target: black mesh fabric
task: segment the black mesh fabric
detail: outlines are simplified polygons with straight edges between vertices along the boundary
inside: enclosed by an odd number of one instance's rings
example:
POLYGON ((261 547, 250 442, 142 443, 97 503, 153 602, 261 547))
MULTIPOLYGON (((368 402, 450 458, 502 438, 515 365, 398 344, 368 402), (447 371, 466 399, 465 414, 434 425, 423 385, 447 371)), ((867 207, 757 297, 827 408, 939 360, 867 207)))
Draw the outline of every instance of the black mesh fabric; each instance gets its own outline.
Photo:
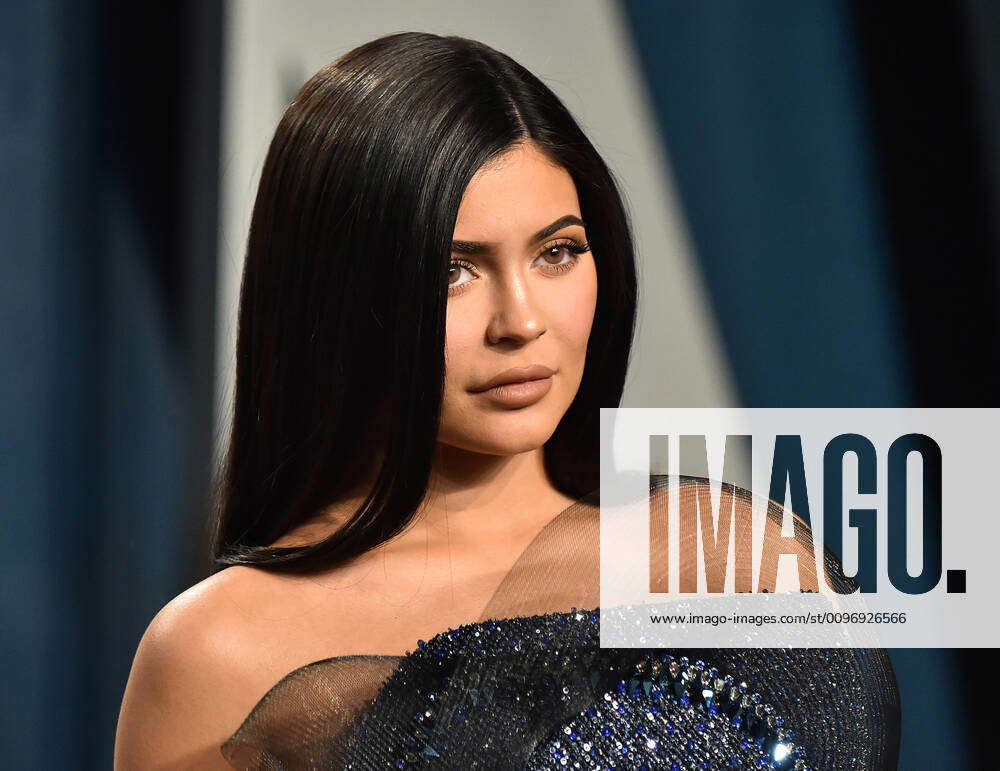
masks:
MULTIPOLYGON (((770 768, 850 770, 896 769, 899 737, 899 696, 888 656, 879 648, 716 648, 699 650, 600 648, 599 619, 609 620, 616 609, 599 608, 599 498, 595 492, 562 511, 540 531, 501 583, 479 618, 420 642, 405 656, 339 656, 309 664, 286 675, 263 697, 220 751, 237 769, 562 769, 693 769, 770 768)), ((650 511, 661 509, 672 494, 684 498, 704 494, 710 482, 702 478, 654 476, 650 480, 650 511)), ((753 497, 740 488, 722 486, 723 503, 749 508, 753 497)), ((780 523, 783 511, 771 501, 767 515, 780 523)), ((825 554, 828 566, 839 567, 833 555, 825 554)))

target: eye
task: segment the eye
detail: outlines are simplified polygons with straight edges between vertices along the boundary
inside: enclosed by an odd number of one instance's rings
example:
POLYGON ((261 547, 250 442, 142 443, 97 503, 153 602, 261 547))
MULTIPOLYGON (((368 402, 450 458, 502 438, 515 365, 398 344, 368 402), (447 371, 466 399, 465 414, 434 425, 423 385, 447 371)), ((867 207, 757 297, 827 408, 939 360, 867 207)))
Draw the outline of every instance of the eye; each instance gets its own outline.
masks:
MULTIPOLYGON (((572 269, 579 261, 579 255, 590 251, 589 243, 583 243, 571 238, 546 246, 532 264, 536 265, 551 274, 557 274, 572 269)), ((473 264, 461 259, 453 259, 449 264, 447 286, 449 293, 455 293, 462 290, 479 277, 478 268, 473 264)))
POLYGON ((546 247, 536 260, 536 262, 541 261, 540 266, 552 272, 561 272, 570 269, 575 266, 579 259, 579 255, 590 250, 589 244, 579 242, 571 239, 567 241, 552 244, 546 247))
POLYGON ((474 266, 460 260, 454 260, 449 264, 448 277, 448 288, 450 289, 463 286, 473 279, 468 276, 473 276, 474 266), (467 275, 463 278, 463 270, 467 275))

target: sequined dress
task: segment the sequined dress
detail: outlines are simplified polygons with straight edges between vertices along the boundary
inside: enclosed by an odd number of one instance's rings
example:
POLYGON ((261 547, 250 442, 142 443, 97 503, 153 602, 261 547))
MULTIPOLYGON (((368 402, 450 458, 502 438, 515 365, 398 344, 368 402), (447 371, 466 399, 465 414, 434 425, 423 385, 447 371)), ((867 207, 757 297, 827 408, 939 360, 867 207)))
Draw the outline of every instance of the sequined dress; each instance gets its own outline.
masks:
MULTIPOLYGON (((599 647, 599 617, 615 611, 597 607, 599 510, 596 493, 565 509, 543 529, 509 572, 480 618, 421 641, 405 656, 367 655, 338 656, 308 664, 286 675, 260 700, 238 730, 221 747, 222 755, 237 769, 669 769, 827 769, 837 771, 897 768, 900 706, 894 676, 886 652, 876 648, 615 649, 599 647)), ((682 476, 675 494, 691 495, 707 480, 682 476)), ((651 494, 667 492, 667 477, 651 478, 651 494)))

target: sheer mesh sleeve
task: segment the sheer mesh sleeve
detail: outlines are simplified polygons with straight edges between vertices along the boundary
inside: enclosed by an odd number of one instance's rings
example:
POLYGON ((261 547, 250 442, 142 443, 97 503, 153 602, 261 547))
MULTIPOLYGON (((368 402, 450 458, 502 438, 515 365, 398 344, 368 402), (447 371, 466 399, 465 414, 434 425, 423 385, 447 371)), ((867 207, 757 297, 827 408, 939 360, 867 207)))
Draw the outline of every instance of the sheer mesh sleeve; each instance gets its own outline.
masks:
POLYGON ((398 666, 401 656, 337 656, 305 665, 286 675, 260 700, 237 731, 222 747, 223 755, 235 769, 282 769, 341 768, 344 764, 344 735, 359 712, 372 701, 388 676, 398 666))
MULTIPOLYGON (((630 749, 631 757, 616 757, 617 768, 672 767, 663 758, 680 759, 679 769, 710 752, 720 768, 737 761, 748 767, 775 748, 776 736, 801 755, 789 755, 778 768, 847 769, 895 769, 898 752, 899 706, 895 680, 886 652, 876 648, 765 648, 650 651, 599 648, 599 618, 609 610, 599 608, 599 499, 596 491, 563 511, 541 530, 501 583, 479 617, 458 628, 445 630, 404 656, 341 656, 310 664, 287 675, 258 704, 221 750, 232 766, 239 769, 528 768, 598 767, 598 754, 630 749), (695 701, 714 690, 713 703, 700 702, 697 721, 681 687, 689 684, 680 661, 705 663, 697 676, 711 685, 690 691, 695 701), (745 709, 721 687, 724 675, 759 700, 745 709)), ((708 479, 651 477, 650 510, 664 506, 672 494, 686 499, 706 493, 708 479)), ((751 506, 752 496, 739 488, 723 485, 723 498, 738 508, 751 506)), ((780 523, 784 511, 772 501, 767 515, 780 523)), ((824 558, 832 568, 840 565, 829 552, 824 558)))

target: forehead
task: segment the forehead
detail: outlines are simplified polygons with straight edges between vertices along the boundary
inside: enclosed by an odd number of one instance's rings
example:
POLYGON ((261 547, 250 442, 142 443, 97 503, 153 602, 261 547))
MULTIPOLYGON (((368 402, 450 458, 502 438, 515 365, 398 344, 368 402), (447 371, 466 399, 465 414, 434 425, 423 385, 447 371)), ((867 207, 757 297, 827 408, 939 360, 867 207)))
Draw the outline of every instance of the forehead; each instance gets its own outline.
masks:
POLYGON ((531 234, 563 215, 570 214, 581 215, 575 186, 570 174, 533 145, 526 144, 518 146, 481 168, 469 183, 459 209, 454 236, 457 240, 500 241, 507 237, 531 234))

